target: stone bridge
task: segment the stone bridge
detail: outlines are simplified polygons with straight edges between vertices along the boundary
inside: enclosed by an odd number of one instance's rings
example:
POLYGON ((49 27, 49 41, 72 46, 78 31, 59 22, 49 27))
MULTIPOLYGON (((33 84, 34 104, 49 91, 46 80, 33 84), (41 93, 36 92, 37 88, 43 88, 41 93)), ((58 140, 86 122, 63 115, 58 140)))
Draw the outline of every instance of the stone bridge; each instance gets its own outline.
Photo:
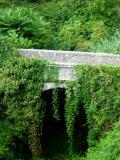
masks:
MULTIPOLYGON (((30 49, 19 49, 19 53, 23 56, 27 57, 28 58, 36 57, 39 58, 46 60, 50 63, 50 66, 57 64, 59 68, 59 74, 58 79, 64 81, 71 81, 75 80, 76 76, 73 68, 77 65, 109 65, 114 67, 116 66, 120 66, 120 55, 117 55, 105 53, 95 53, 85 52, 67 51, 62 51, 48 50, 30 49)), ((45 85, 45 89, 49 89, 51 88, 58 87, 62 87, 65 85, 64 83, 60 84, 55 84, 48 83, 46 84, 45 85), (52 86, 54 85, 54 87, 52 86)))

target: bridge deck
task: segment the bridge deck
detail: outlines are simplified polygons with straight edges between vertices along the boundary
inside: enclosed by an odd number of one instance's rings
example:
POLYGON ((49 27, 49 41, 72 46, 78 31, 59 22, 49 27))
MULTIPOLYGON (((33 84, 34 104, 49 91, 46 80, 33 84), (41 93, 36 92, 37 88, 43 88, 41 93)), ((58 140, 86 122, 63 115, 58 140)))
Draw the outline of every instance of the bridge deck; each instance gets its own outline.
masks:
MULTIPOLYGON (((23 56, 28 57, 26 58, 37 57, 46 60, 47 60, 51 63, 49 66, 56 64, 58 65, 59 69, 59 75, 58 80, 67 81, 75 80, 76 78, 76 76, 73 67, 77 65, 82 65, 86 64, 93 65, 110 65, 114 67, 116 66, 120 66, 120 55, 109 54, 105 53, 92 53, 84 52, 66 51, 58 51, 48 50, 24 49, 19 49, 19 53, 23 56)), ((53 86, 50 84, 46 84, 47 86, 47 88, 52 88, 49 86, 53 86)), ((46 89, 46 86, 45 87, 46 89)))
POLYGON ((75 65, 80 64, 78 65, 82 64, 99 65, 99 64, 104 65, 120 66, 120 55, 111 54, 103 53, 97 53, 83 52, 67 51, 63 51, 47 50, 29 49, 19 49, 20 54, 25 56, 26 57, 36 57, 44 59, 49 61, 50 62, 65 64, 66 62, 67 66, 69 64, 73 64, 75 65))

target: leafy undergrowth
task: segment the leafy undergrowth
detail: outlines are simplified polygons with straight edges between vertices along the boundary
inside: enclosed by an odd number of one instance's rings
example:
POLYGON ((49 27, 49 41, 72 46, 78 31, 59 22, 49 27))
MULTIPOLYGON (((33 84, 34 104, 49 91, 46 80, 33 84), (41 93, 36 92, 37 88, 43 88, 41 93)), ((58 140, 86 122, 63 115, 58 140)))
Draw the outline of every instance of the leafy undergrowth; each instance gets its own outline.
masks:
POLYGON ((73 156, 72 160, 120 160, 120 120, 117 122, 116 122, 112 130, 106 133, 106 135, 101 139, 99 143, 97 143, 96 147, 90 148, 88 151, 86 158, 84 156, 83 158, 78 155, 74 156, 73 156))
POLYGON ((100 140, 100 141, 95 148, 92 148, 88 150, 87 159, 88 160, 120 160, 120 119, 115 125, 113 129, 114 130, 109 131, 104 138, 100 140))
POLYGON ((120 54, 120 31, 117 31, 114 36, 111 36, 113 37, 106 39, 108 38, 103 39, 99 42, 95 44, 90 46, 90 50, 96 52, 104 52, 109 53, 120 54))
POLYGON ((117 122, 116 122, 112 130, 106 133, 106 135, 101 139, 99 143, 97 143, 96 147, 91 148, 89 149, 86 157, 81 157, 78 155, 73 155, 72 158, 69 159, 72 160, 70 159, 74 160, 120 160, 120 120, 117 122))
MULTIPOLYGON (((101 39, 110 38, 113 33, 119 28, 119 14, 117 11, 116 6, 119 6, 120 1, 116 0, 113 1, 109 0, 103 0, 101 4, 99 0, 92 1, 86 0, 87 1, 82 0, 78 0, 74 1, 74 0, 69 1, 65 0, 57 0, 59 1, 53 0, 49 1, 41 0, 34 0, 32 4, 31 0, 0 0, 0 7, 3 11, 7 8, 6 12, 9 12, 9 8, 13 8, 14 12, 18 8, 23 7, 21 8, 27 8, 28 10, 33 9, 33 14, 37 12, 37 17, 32 16, 39 21, 39 17, 43 18, 40 22, 36 29, 37 34, 34 32, 32 32, 36 24, 38 24, 36 20, 33 23, 31 28, 28 24, 26 30, 31 30, 31 34, 34 35, 32 39, 35 44, 31 44, 31 47, 38 48, 54 49, 65 50, 77 50, 88 51, 91 44, 99 43, 101 39), (43 22, 47 22, 49 23, 48 27, 42 27, 41 31, 38 30, 43 22)), ((7 21, 0 20, 0 24, 7 21)), ((18 23, 20 29, 22 25, 18 23)), ((21 36, 25 37, 24 32, 21 36)), ((30 17, 28 12, 26 16, 30 17)), ((9 19, 10 18, 15 17, 10 15, 9 19)), ((5 34, 9 37, 8 33, 5 34)), ((1 15, 7 15, 2 13, 1 15)), ((26 37, 29 39, 30 37, 26 37)))

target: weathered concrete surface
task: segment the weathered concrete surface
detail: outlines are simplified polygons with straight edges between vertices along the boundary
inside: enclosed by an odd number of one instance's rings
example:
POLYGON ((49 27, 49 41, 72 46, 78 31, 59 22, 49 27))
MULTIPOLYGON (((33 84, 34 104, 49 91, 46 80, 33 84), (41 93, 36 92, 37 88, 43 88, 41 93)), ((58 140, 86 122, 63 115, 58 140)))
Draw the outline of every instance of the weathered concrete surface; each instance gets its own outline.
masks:
POLYGON ((66 84, 64 83, 45 83, 44 86, 44 90, 48 90, 54 88, 65 88, 66 86, 66 84))
POLYGON ((105 53, 95 53, 83 52, 67 51, 62 51, 46 50, 29 49, 19 49, 20 54, 25 56, 26 57, 38 57, 47 60, 51 62, 60 62, 65 63, 78 64, 83 64, 98 65, 100 64, 105 65, 120 66, 120 55, 109 54, 105 53))
MULTIPOLYGON (((92 65, 110 65, 114 67, 116 66, 120 66, 120 55, 109 54, 103 53, 94 53, 84 52, 66 51, 60 51, 46 50, 28 49, 19 49, 19 52, 21 55, 26 57, 29 58, 35 57, 47 60, 51 63, 51 66, 55 64, 57 64, 59 68, 59 75, 58 80, 69 81, 73 80, 72 81, 76 79, 76 76, 73 68, 77 65, 87 65, 85 64, 92 65)), ((47 83, 44 88, 45 90, 48 89, 52 88, 56 88, 56 84, 47 83)), ((63 84, 58 84, 57 87, 66 86, 63 84)))
MULTIPOLYGON (((58 80, 70 81, 71 80, 72 81, 76 79, 76 75, 74 71, 74 68, 75 64, 67 63, 58 63, 60 62, 56 63, 55 64, 57 64, 57 65, 59 69, 58 80)), ((50 65, 53 66, 54 64, 52 64, 50 65)))

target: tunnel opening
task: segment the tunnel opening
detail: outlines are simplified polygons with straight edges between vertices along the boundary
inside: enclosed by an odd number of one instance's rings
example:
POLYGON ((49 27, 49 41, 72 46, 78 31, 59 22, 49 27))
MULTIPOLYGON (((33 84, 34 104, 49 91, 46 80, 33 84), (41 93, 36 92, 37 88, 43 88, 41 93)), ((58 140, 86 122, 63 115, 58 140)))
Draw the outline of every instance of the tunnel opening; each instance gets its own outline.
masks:
POLYGON ((65 112, 65 89, 61 88, 58 88, 58 100, 59 110, 60 119, 58 120, 57 121, 54 117, 53 119, 52 101, 52 89, 45 91, 44 92, 42 96, 43 101, 44 99, 45 105, 45 109, 46 107, 43 123, 42 138, 41 136, 42 144, 43 156, 47 159, 55 159, 55 160, 59 159, 63 159, 68 156, 68 139, 66 131, 65 122, 65 116, 64 118, 65 112))
POLYGON ((85 156, 88 148, 88 143, 87 139, 88 135, 88 129, 87 118, 86 113, 84 108, 84 104, 82 103, 80 103, 79 106, 79 110, 77 115, 76 116, 74 124, 73 142, 73 151, 75 154, 79 154, 83 156, 85 156))
MULTIPOLYGON (((66 97, 65 93, 65 89, 58 88, 58 99, 60 120, 55 120, 57 119, 53 118, 52 101, 52 94, 53 90, 51 89, 43 92, 42 98, 45 103, 45 114, 43 122, 42 137, 41 137, 43 156, 44 156, 46 160, 50 159, 55 160, 67 159, 69 156, 69 142, 66 130, 65 113, 65 101, 66 97)), ((79 103, 79 110, 75 118, 74 124, 73 143, 73 152, 74 154, 78 154, 82 156, 85 156, 88 148, 88 141, 87 143, 88 131, 87 118, 83 103, 79 103)))

